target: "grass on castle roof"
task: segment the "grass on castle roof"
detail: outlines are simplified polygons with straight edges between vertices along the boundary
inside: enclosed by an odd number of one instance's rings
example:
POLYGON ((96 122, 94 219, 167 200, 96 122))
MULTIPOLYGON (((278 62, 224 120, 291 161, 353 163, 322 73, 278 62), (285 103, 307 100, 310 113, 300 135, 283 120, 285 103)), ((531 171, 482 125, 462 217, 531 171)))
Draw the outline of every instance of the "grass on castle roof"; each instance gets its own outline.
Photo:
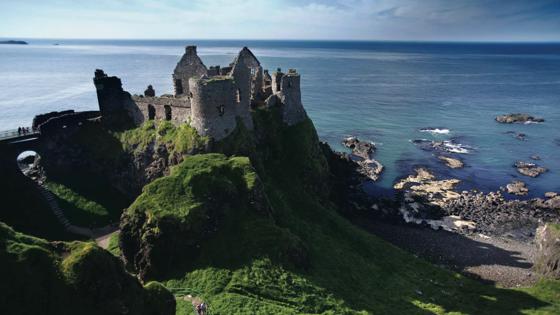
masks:
MULTIPOLYGON (((232 216, 227 228, 218 230, 211 240, 201 244, 203 255, 189 265, 196 266, 179 273, 174 273, 163 280, 166 286, 177 295, 177 314, 192 314, 192 305, 183 297, 188 294, 199 297, 209 304, 211 314, 525 314, 560 314, 560 281, 543 281, 531 288, 513 290, 487 285, 435 266, 404 251, 356 227, 338 214, 334 205, 314 191, 311 183, 324 175, 316 172, 326 164, 315 148, 317 140, 313 124, 307 121, 295 126, 277 129, 270 136, 278 140, 259 149, 263 157, 264 173, 260 174, 270 203, 275 214, 275 225, 302 239, 309 253, 310 267, 306 270, 286 266, 273 257, 261 254, 277 250, 283 244, 255 221, 242 215, 232 216)), ((166 190, 167 180, 153 182, 138 201, 150 204, 155 211, 173 212, 177 210, 164 200, 152 200, 160 189, 166 190)), ((188 158, 173 176, 187 176, 212 166, 219 161, 211 156, 193 157, 206 163, 191 163, 188 158)), ((174 201, 182 198, 178 189, 172 197, 174 201)), ((261 113, 264 120, 271 118, 261 113)))

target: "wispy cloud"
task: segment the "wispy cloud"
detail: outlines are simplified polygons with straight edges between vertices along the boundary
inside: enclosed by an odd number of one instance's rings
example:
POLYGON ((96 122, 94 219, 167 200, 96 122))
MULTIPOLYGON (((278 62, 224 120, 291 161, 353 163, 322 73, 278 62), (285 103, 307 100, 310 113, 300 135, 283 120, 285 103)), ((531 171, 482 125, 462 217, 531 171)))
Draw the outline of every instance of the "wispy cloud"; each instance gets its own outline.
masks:
POLYGON ((158 1, 154 0, 53 0, 49 1, 39 0, 4 0, 0 14, 0 37, 61 37, 84 38, 217 38, 318 39, 451 40, 560 40, 560 0, 494 0, 424 0, 420 1, 408 0, 287 0, 195 0, 191 1, 171 0, 158 1))

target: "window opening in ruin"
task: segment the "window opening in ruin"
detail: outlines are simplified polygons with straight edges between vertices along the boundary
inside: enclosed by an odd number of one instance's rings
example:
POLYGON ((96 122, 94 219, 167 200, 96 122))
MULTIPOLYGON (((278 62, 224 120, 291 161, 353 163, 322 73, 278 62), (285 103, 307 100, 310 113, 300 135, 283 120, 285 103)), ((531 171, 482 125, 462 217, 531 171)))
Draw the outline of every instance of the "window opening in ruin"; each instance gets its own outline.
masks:
POLYGON ((256 72, 256 68, 251 68, 251 75, 254 76, 255 76, 256 72))
POLYGON ((292 83, 290 80, 288 83, 288 88, 291 88, 292 87, 292 83))
POLYGON ((25 175, 28 170, 30 170, 35 162, 39 157, 39 156, 36 151, 31 151, 27 150, 29 151, 24 151, 19 154, 16 159, 18 166, 18 167, 25 175))
POLYGON ((169 121, 170 120, 172 119, 172 110, 170 105, 166 105, 164 106, 165 114, 165 120, 169 121))
POLYGON ((219 115, 219 116, 223 116, 225 111, 225 109, 224 105, 221 105, 217 107, 219 115))
POLYGON ((155 119, 156 111, 154 106, 150 104, 148 106, 148 118, 149 120, 153 120, 155 119))
POLYGON ((240 103, 241 101, 241 90, 239 89, 237 89, 236 93, 236 97, 237 103, 240 103))
POLYGON ((181 79, 175 79, 175 89, 176 95, 178 95, 183 94, 183 90, 182 81, 181 79))

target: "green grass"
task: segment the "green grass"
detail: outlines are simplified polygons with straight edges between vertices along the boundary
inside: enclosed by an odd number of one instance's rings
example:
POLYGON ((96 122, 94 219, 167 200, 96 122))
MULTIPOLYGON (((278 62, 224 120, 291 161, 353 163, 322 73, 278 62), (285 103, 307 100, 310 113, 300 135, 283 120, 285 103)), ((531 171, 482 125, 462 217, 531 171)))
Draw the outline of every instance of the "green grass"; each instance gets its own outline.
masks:
POLYGON ((118 222, 122 212, 130 203, 129 199, 110 185, 112 184, 105 178, 97 174, 85 171, 75 171, 70 173, 66 172, 62 173, 50 173, 52 174, 46 184, 49 190, 54 193, 57 198, 57 202, 70 222, 75 225, 87 227, 101 227, 113 223, 118 222))
POLYGON ((178 126, 168 121, 147 121, 140 126, 141 127, 114 134, 122 144, 125 151, 134 152, 142 152, 151 146, 155 146, 164 145, 168 147, 171 154, 186 154, 198 151, 205 147, 209 138, 199 136, 195 129, 186 124, 182 124, 178 126))
POLYGON ((76 238, 73 234, 67 233, 52 212, 44 197, 40 193, 37 188, 35 183, 21 173, 13 161, 0 161, 0 173, 2 174, 0 178, 0 220, 14 227, 19 231, 35 236, 55 240, 64 240, 76 238))
POLYGON ((142 244, 151 245, 152 264, 165 267, 147 276, 159 279, 177 295, 177 314, 192 314, 192 305, 181 297, 188 294, 199 297, 208 302, 212 314, 498 314, 560 314, 559 281, 544 281, 531 288, 511 290, 483 284, 430 264, 358 228, 339 215, 335 206, 330 202, 327 163, 321 152, 313 124, 309 121, 287 128, 280 124, 274 111, 256 112, 256 133, 262 138, 249 165, 247 159, 237 157, 230 159, 215 154, 190 156, 167 177, 156 180, 145 188, 143 193, 128 211, 131 229, 142 244), (269 215, 264 215, 245 201, 252 191, 245 177, 259 179, 252 188, 260 187, 264 193, 259 208, 270 208, 269 215), (189 234, 197 223, 205 227, 206 217, 219 217, 215 232, 200 238, 197 233, 189 234), (208 209, 213 204, 219 212, 202 211, 197 215, 195 210, 208 209), (255 171, 250 165, 260 165, 255 171), (192 242, 193 247, 181 247, 192 242), (166 262, 156 261, 165 256, 166 262), (192 252, 187 248, 201 248, 192 252), (209 203, 215 197, 219 202, 209 203))
POLYGON ((122 314, 124 308, 131 314, 151 315, 156 314, 172 315, 175 307, 172 295, 158 283, 151 283, 143 287, 135 277, 127 273, 118 259, 92 242, 50 243, 45 240, 18 233, 0 221, 0 303, 2 314, 44 314, 53 315, 88 314, 122 314))
POLYGON ((121 251, 119 245, 119 233, 114 233, 110 236, 109 241, 109 242, 107 250, 117 257, 120 257, 121 251))

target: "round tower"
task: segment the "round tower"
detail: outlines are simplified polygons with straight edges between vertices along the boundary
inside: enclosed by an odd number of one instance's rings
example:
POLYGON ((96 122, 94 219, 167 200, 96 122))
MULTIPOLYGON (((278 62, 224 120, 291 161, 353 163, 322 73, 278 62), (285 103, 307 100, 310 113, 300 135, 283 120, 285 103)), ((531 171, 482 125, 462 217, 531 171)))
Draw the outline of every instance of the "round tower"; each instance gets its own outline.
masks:
POLYGON ((232 132, 236 126, 236 89, 233 78, 229 76, 216 76, 209 78, 204 76, 199 79, 191 78, 189 81, 189 87, 191 95, 191 126, 195 128, 200 135, 212 137, 215 140, 221 140, 232 132))

